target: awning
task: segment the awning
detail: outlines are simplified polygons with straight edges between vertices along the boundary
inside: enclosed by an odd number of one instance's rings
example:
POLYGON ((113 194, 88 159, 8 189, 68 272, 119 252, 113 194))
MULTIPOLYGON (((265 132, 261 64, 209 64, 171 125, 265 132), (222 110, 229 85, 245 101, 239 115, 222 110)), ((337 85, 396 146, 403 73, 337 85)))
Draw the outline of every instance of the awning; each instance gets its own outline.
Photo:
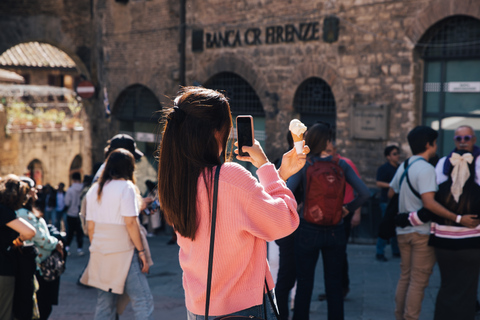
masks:
POLYGON ((67 88, 43 85, 22 85, 4 84, 0 84, 0 97, 16 97, 33 96, 31 97, 40 96, 63 96, 67 95, 76 96, 75 92, 67 88))
POLYGON ((76 69, 75 63, 66 53, 51 45, 46 43, 32 42, 22 43, 10 48, 0 55, 0 66, 7 67, 29 67, 52 68, 57 68, 76 69))
POLYGON ((25 81, 25 79, 20 75, 14 72, 9 71, 2 69, 0 69, 0 82, 17 83, 24 83, 25 81))

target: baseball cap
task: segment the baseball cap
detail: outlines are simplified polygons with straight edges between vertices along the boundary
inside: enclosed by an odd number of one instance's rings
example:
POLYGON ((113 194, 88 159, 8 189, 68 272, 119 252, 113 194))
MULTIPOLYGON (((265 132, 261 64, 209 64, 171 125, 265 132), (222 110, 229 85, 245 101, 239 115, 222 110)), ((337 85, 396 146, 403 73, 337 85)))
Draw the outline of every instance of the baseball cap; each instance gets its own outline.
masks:
POLYGON ((109 150, 110 152, 116 149, 123 148, 131 152, 134 156, 136 160, 140 159, 144 154, 136 148, 136 143, 134 139, 130 136, 126 134, 116 134, 110 141, 110 146, 109 150))

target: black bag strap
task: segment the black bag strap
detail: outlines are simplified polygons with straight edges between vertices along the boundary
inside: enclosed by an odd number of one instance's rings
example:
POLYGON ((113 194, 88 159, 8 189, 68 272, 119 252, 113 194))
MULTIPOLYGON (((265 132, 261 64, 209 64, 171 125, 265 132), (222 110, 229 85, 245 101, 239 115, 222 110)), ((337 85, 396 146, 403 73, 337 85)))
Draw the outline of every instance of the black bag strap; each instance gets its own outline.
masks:
MULTIPOLYGON (((409 178, 408 171, 409 167, 419 160, 422 160, 427 161, 423 158, 421 157, 416 159, 409 165, 408 163, 410 159, 410 158, 405 161, 404 166, 405 169, 404 174, 406 178, 408 185, 413 194, 418 198, 421 199, 421 196, 418 191, 416 191, 413 187, 409 178)), ((402 182, 403 179, 401 179, 401 182, 402 182)), ((401 187, 401 183, 400 184, 401 187)))
POLYGON ((206 297, 205 316, 205 320, 208 320, 209 305, 210 301, 212 273, 213 265, 214 243, 215 238, 216 216, 217 209, 218 189, 218 183, 221 165, 221 164, 217 166, 215 174, 214 185, 212 211, 211 233, 210 238, 210 244, 208 266, 207 284, 206 297))

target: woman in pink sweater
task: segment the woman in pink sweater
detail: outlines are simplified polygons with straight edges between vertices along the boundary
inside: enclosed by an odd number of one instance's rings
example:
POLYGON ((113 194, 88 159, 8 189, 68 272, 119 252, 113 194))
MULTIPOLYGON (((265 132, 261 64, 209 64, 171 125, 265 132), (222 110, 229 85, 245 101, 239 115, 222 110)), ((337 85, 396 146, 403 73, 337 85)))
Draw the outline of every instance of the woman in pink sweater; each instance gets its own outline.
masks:
MULTIPOLYGON (((240 160, 250 162, 258 168, 257 173, 259 181, 240 165, 230 162, 222 165, 219 178, 215 244, 209 314, 213 317, 225 315, 240 315, 264 317, 265 278, 271 291, 274 286, 266 258, 266 242, 287 236, 295 230, 299 223, 295 198, 284 181, 303 167, 309 148, 304 147, 304 154, 297 155, 294 149, 284 155, 281 169, 277 171, 267 158, 259 144, 256 140, 252 147, 243 147, 243 151, 250 153, 249 157, 236 156, 240 160)), ((226 152, 232 121, 229 105, 225 96, 216 91, 198 87, 187 87, 182 90, 175 100, 175 107, 169 111, 160 149, 159 170, 159 198, 167 220, 175 229, 180 247, 179 258, 182 269, 188 319, 204 319, 205 310, 213 186, 213 173, 218 165, 227 160, 226 152)), ((267 319, 273 319, 272 308, 270 304, 267 319)))

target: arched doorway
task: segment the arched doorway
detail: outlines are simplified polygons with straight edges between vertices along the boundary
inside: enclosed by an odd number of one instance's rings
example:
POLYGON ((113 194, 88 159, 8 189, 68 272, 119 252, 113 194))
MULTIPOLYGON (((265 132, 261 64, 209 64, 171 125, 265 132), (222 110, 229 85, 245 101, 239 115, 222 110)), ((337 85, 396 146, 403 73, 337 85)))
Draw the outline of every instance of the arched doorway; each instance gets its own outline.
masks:
POLYGON ((480 20, 469 16, 458 15, 443 19, 429 28, 419 41, 416 48, 424 62, 423 105, 423 123, 439 131, 438 148, 438 154, 442 156, 454 148, 453 135, 456 128, 462 125, 469 125, 480 131, 480 20))
POLYGON ((72 161, 70 166, 69 175, 69 185, 72 183, 71 178, 72 174, 76 172, 80 173, 81 176, 83 176, 83 172, 82 168, 83 160, 81 155, 76 155, 72 161))
POLYGON ((156 180, 157 167, 155 157, 157 143, 158 139, 157 136, 160 131, 159 124, 159 120, 161 116, 162 105, 152 91, 143 85, 135 84, 123 90, 115 102, 112 112, 114 118, 119 121, 120 132, 131 135, 136 140, 137 148, 143 152, 145 156, 141 158, 137 164, 136 174, 140 190, 145 192, 146 188, 144 182, 147 180, 156 180))
MULTIPOLYGON (((235 128, 235 118, 239 115, 252 115, 254 122, 254 131, 255 139, 259 141, 263 148, 265 148, 265 113, 261 102, 256 92, 248 82, 240 76, 231 72, 222 72, 212 76, 206 83, 204 87, 217 90, 225 94, 229 100, 234 126, 235 128)), ((246 166, 248 170, 253 171, 253 166, 249 163, 241 163, 246 166)), ((234 137, 236 133, 234 129, 234 137)))
POLYGON ((37 185, 42 185, 43 181, 44 174, 42 162, 38 159, 34 159, 28 164, 27 169, 27 173, 26 175, 33 179, 37 185))
POLYGON ((296 112, 300 114, 301 121, 304 122, 308 127, 319 121, 329 122, 334 128, 336 125, 336 105, 334 96, 330 87, 325 81, 320 78, 315 77, 311 77, 302 82, 295 93, 293 106, 296 112))

